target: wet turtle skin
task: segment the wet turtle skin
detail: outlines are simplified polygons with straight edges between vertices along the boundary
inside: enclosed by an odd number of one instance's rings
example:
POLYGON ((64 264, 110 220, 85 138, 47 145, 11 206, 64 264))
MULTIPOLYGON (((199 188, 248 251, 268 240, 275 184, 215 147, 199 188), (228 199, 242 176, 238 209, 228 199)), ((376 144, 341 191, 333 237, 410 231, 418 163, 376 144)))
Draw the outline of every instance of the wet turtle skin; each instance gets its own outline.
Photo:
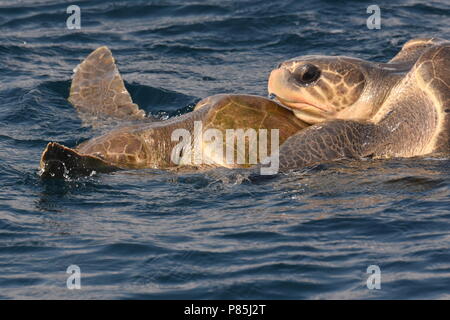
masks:
POLYGON ((71 87, 70 101, 81 114, 141 121, 133 125, 122 127, 70 149, 55 143, 50 143, 40 159, 43 176, 81 172, 82 174, 94 170, 104 172, 124 168, 151 168, 168 169, 181 166, 204 167, 208 166, 247 167, 259 162, 269 154, 278 158, 280 171, 286 171, 324 162, 345 159, 408 157, 450 153, 450 41, 438 38, 422 38, 408 41, 394 58, 386 63, 372 62, 344 56, 302 56, 286 61, 271 73, 268 84, 269 93, 277 97, 277 102, 260 97, 244 95, 218 95, 201 100, 193 112, 161 122, 151 122, 131 99, 108 48, 102 47, 96 50, 77 67, 71 87), (258 152, 256 160, 233 144, 231 148, 232 160, 239 157, 242 161, 224 161, 223 152, 215 143, 219 140, 228 147, 227 132, 236 130, 231 140, 238 136, 237 131, 250 133, 241 138, 248 142, 248 152, 252 145, 263 146, 260 134, 256 134, 256 142, 251 140, 251 130, 266 133, 270 142, 275 129, 278 129, 280 150, 271 150, 273 144, 262 154, 258 152), (183 146, 172 135, 179 131, 190 136, 191 140, 183 146), (192 148, 196 156, 201 153, 200 162, 192 161, 192 148), (205 141, 203 134, 209 136, 205 141))
POLYGON ((277 130, 278 136, 276 143, 280 145, 289 137, 306 127, 306 123, 295 117, 291 111, 271 100, 261 97, 249 95, 215 95, 200 101, 192 112, 163 121, 140 123, 115 129, 103 135, 87 141, 72 149, 66 147, 53 142, 49 143, 41 158, 41 168, 44 176, 59 177, 63 175, 86 175, 93 171, 100 172, 109 172, 120 169, 136 169, 143 168, 170 169, 182 165, 191 167, 195 170, 217 166, 223 166, 231 168, 244 168, 260 162, 259 149, 257 153, 256 162, 250 163, 249 153, 251 148, 248 136, 243 138, 247 141, 244 150, 243 163, 238 163, 238 151, 237 132, 229 136, 233 137, 232 147, 233 161, 226 163, 225 153, 227 144, 227 130, 242 129, 244 134, 250 129, 256 133, 256 144, 260 145, 261 132, 266 139, 268 149, 264 155, 271 154, 272 130, 277 130), (172 138, 173 133, 178 129, 184 130, 191 138, 191 152, 193 153, 196 134, 196 127, 200 128, 202 137, 211 128, 221 133, 223 150, 210 149, 205 141, 199 141, 199 149, 202 155, 202 159, 196 163, 194 156, 187 157, 179 154, 182 163, 173 161, 173 152, 183 152, 184 150, 175 151, 181 140, 176 137, 172 138), (69 162, 67 158, 76 159, 69 162))

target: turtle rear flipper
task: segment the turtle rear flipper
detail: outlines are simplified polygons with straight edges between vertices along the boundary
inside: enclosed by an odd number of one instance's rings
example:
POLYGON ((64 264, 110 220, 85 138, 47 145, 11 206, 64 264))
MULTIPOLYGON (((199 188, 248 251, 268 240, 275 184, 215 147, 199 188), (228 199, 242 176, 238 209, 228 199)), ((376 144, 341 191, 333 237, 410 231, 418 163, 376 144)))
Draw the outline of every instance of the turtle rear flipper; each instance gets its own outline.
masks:
POLYGON ((145 112, 138 107, 132 100, 130 95, 125 87, 111 52, 105 45, 97 49, 93 52, 80 64, 75 69, 70 91, 69 102, 73 104, 78 111, 86 115, 102 118, 113 118, 123 120, 145 119, 145 112))
POLYGON ((95 172, 106 173, 119 170, 120 168, 110 164, 101 159, 91 155, 84 155, 77 152, 77 151, 54 142, 50 142, 42 154, 40 163, 41 173, 41 177, 46 178, 59 178, 81 176, 88 176, 95 172))

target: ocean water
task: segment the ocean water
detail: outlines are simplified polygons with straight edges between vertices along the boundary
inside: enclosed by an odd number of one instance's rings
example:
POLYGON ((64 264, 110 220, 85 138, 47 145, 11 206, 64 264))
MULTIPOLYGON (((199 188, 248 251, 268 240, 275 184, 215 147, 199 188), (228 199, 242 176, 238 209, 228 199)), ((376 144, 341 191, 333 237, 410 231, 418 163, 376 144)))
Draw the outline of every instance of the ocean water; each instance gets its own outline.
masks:
POLYGON ((67 100, 72 70, 86 55, 99 46, 107 45, 111 48, 133 99, 150 114, 165 118, 188 112, 199 99, 218 93, 245 93, 266 96, 267 77, 271 69, 281 61, 303 54, 347 55, 375 61, 387 61, 411 38, 436 36, 450 39, 450 5, 448 1, 375 1, 381 10, 381 30, 371 30, 366 27, 367 7, 373 2, 353 1, 223 1, 76 1, 81 9, 81 30, 66 29, 67 9, 71 1, 0 1, 0 299, 378 299, 450 299, 450 160, 433 158, 397 159, 386 161, 342 162, 318 166, 260 181, 225 180, 208 173, 176 174, 155 170, 127 171, 68 181, 42 181, 38 174, 39 157, 48 141, 56 141, 72 147, 96 134, 88 127, 84 127, 67 100), (81 269, 81 290, 69 290, 66 285, 69 275, 66 271, 73 264, 81 269), (379 266, 381 273, 381 288, 370 290, 366 284, 370 265, 379 266))

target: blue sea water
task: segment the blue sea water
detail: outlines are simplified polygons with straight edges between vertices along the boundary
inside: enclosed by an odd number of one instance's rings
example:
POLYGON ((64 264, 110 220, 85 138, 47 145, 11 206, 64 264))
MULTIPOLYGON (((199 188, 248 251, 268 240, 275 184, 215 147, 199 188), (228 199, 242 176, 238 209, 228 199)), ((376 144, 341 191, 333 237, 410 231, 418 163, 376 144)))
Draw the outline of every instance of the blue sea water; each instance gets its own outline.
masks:
POLYGON ((411 38, 436 36, 450 39, 450 5, 448 1, 375 1, 381 10, 381 30, 371 30, 366 27, 367 7, 373 2, 320 0, 314 1, 226 1, 34 1, 0 1, 0 299, 345 299, 450 299, 450 159, 429 158, 334 163, 296 172, 257 182, 233 180, 225 181, 207 173, 176 174, 153 170, 127 171, 68 181, 42 181, 38 175, 39 157, 47 142, 54 140, 72 147, 96 134, 89 127, 85 127, 67 101, 72 69, 97 46, 109 45, 133 98, 148 113, 162 117, 172 117, 187 112, 201 98, 219 93, 245 93, 266 96, 267 77, 271 69, 282 60, 305 54, 348 55, 376 61, 387 61, 411 38), (71 3, 81 7, 81 30, 66 29, 67 8, 71 3), (81 268, 81 291, 66 288, 67 267, 75 264, 81 268), (378 265, 381 271, 381 289, 369 290, 366 284, 369 265, 378 265))

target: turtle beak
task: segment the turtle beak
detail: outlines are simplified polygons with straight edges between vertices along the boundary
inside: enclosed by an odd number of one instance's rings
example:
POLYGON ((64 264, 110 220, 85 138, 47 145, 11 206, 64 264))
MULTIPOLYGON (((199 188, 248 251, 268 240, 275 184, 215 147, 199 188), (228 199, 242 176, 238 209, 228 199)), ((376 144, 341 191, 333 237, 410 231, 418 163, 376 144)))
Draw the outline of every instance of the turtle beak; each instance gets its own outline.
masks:
POLYGON ((268 87, 269 96, 275 98, 282 104, 292 109, 302 110, 307 108, 310 112, 329 113, 333 111, 329 106, 316 104, 306 89, 296 86, 291 72, 287 68, 282 65, 281 67, 273 70, 269 76, 268 87))
POLYGON ((289 71, 283 68, 279 68, 271 71, 268 82, 268 89, 269 95, 273 95, 274 97, 278 96, 278 93, 282 92, 288 83, 289 71))

